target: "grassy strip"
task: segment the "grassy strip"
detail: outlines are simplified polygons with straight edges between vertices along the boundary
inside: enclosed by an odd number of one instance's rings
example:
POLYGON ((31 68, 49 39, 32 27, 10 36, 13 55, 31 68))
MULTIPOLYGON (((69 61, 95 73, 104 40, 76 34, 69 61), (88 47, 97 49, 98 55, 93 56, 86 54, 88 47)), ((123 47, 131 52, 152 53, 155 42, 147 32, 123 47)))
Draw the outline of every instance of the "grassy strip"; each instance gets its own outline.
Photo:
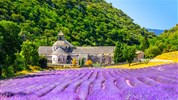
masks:
POLYGON ((150 62, 146 64, 141 62, 132 63, 130 67, 128 64, 117 65, 111 66, 106 66, 106 68, 120 68, 133 69, 144 68, 149 67, 156 66, 164 64, 168 64, 171 63, 178 62, 178 51, 176 51, 172 52, 166 53, 159 55, 152 60, 157 59, 161 60, 160 61, 154 62, 150 62), (164 60, 172 60, 173 62, 165 62, 167 61, 164 62, 164 60), (162 59, 163 61, 161 61, 162 59))
POLYGON ((164 64, 169 64, 165 62, 150 62, 146 64, 141 62, 134 62, 136 63, 132 63, 129 67, 129 64, 116 65, 112 66, 106 66, 106 68, 119 68, 130 69, 134 69, 145 68, 149 67, 156 66, 164 64))
POLYGON ((178 62, 178 51, 173 51, 175 52, 170 52, 159 55, 156 57, 154 58, 157 59, 161 59, 168 60, 172 60, 176 62, 178 62))

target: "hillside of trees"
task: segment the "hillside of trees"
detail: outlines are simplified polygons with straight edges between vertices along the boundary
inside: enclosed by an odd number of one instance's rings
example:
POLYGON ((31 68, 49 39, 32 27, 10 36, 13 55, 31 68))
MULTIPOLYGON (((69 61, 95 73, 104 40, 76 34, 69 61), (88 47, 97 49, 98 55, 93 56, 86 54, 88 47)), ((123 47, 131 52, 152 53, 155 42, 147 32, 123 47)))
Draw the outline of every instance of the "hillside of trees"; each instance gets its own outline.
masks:
POLYGON ((65 38, 75 46, 114 46, 118 41, 127 45, 135 45, 138 49, 140 44, 144 47, 140 48, 147 49, 144 46, 144 41, 140 40, 141 39, 150 39, 156 36, 155 34, 148 32, 145 28, 141 28, 139 25, 134 23, 130 17, 120 10, 115 8, 104 0, 29 0, 0 0, 0 56, 0 74, 4 73, 3 75, 5 76, 10 73, 16 72, 20 70, 27 69, 29 65, 38 65, 38 60, 39 58, 37 52, 39 45, 47 46, 52 45, 57 39, 57 34, 61 29, 65 35, 65 38))
POLYGON ((12 21, 12 22, 17 24, 20 28, 20 36, 28 40, 33 41, 39 45, 52 45, 56 39, 57 34, 61 29, 65 33, 66 39, 74 45, 78 46, 87 45, 96 46, 101 45, 99 46, 108 45, 115 45, 117 41, 126 43, 130 45, 137 44, 139 45, 139 38, 144 35, 149 34, 150 38, 154 36, 154 34, 148 33, 145 29, 134 23, 132 19, 120 10, 115 8, 110 4, 109 4, 103 0, 30 0, 32 1, 24 0, 0 0, 0 20, 12 21))
POLYGON ((163 53, 169 52, 176 51, 178 50, 178 24, 172 28, 168 30, 166 30, 161 34, 157 37, 155 37, 151 39, 150 38, 149 45, 150 45, 148 49, 145 52, 146 57, 151 58, 163 53))

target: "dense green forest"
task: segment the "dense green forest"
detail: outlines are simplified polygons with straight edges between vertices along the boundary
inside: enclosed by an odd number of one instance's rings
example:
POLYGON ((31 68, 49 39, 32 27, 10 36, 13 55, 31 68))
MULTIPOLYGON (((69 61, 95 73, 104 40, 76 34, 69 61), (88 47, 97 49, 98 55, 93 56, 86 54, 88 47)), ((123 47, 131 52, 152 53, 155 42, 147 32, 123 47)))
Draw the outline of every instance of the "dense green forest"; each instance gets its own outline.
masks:
MULTIPOLYGON (((23 66, 33 65, 37 65, 37 52, 38 46, 43 45, 52 45, 57 38, 57 34, 61 29, 65 34, 65 38, 74 45, 77 46, 114 46, 118 41, 127 45, 136 45, 137 49, 145 50, 148 46, 143 44, 148 42, 142 40, 148 40, 154 38, 155 34, 148 32, 145 28, 141 28, 139 25, 134 23, 132 19, 120 10, 115 8, 104 0, 29 0, 0 0, 0 56, 0 74, 4 68, 10 69, 14 69, 17 71, 25 69, 23 66), (143 45, 140 47, 139 45, 143 45)), ((5 73, 10 73, 9 71, 5 73)))
POLYGON ((130 45, 139 44, 139 38, 144 35, 149 34, 150 38, 155 35, 148 33, 145 29, 134 23, 132 19, 119 9, 112 7, 112 4, 108 4, 103 0, 30 0, 32 1, 24 0, 1 0, 0 3, 1 8, 0 9, 0 21, 4 20, 11 21, 17 24, 20 28, 20 34, 22 38, 28 40, 33 41, 39 45, 52 45, 56 39, 57 34, 61 29, 65 34, 65 36, 68 41, 77 46, 88 45, 94 46, 99 45, 114 45, 118 41, 126 43, 130 45))
POLYGON ((157 37, 155 37, 149 40, 149 45, 150 45, 148 49, 145 52, 145 56, 149 58, 150 58, 154 57, 162 53, 170 52, 173 51, 177 51, 178 49, 178 23, 176 26, 168 30, 166 30, 161 34, 157 37))

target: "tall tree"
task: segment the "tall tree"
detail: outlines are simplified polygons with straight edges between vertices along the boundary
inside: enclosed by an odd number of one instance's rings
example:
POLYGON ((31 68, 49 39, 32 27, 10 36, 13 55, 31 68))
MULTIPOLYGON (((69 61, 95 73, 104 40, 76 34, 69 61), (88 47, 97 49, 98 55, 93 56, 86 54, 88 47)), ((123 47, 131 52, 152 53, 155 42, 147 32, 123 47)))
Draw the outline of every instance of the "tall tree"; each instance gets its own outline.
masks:
POLYGON ((121 42, 117 42, 115 47, 114 54, 114 63, 116 64, 120 62, 123 62, 124 60, 123 55, 123 51, 122 53, 123 49, 123 44, 121 42))
POLYGON ((1 21, 0 22, 0 56, 1 54, 0 61, 0 76, 2 76, 2 70, 4 70, 4 74, 6 78, 6 76, 12 76, 9 74, 13 73, 13 68, 12 63, 13 65, 15 58, 16 60, 16 56, 13 54, 20 50, 20 46, 22 42, 19 36, 18 35, 20 31, 20 27, 15 23, 11 21, 7 21, 3 20, 1 21))
POLYGON ((20 46, 22 43, 22 41, 18 35, 20 31, 20 27, 15 23, 10 21, 1 20, 3 21, 0 21, 0 52, 1 56, 0 59, 1 60, 0 64, 4 64, 3 63, 5 64, 4 59, 5 61, 6 56, 9 56, 10 58, 8 62, 10 63, 8 64, 12 64, 14 61, 16 57, 15 57, 14 53, 15 53, 20 50, 20 46))
POLYGON ((24 41, 26 42, 22 42, 24 43, 20 46, 22 46, 21 52, 23 56, 25 59, 25 64, 26 66, 31 65, 38 65, 39 61, 38 48, 34 43, 29 41, 24 41))
POLYGON ((130 65, 136 56, 136 52, 135 54, 136 50, 136 47, 134 46, 125 46, 123 52, 123 56, 125 59, 129 64, 130 67, 130 65))
POLYGON ((141 44, 140 45, 141 50, 145 51, 145 48, 146 50, 149 46, 149 43, 148 38, 149 37, 145 36, 141 38, 140 41, 141 44))

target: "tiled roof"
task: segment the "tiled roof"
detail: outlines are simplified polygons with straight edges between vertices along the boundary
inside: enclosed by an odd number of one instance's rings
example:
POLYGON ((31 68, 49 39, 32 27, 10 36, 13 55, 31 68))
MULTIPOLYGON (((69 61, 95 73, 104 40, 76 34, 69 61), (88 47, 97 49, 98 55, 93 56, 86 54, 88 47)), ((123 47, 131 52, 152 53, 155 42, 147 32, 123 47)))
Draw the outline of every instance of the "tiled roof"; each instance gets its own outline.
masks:
POLYGON ((62 31, 61 31, 57 34, 60 35, 64 35, 62 31))
POLYGON ((143 51, 136 51, 136 55, 137 54, 145 53, 143 51))
POLYGON ((113 53, 114 51, 114 46, 100 46, 98 47, 76 47, 76 49, 74 49, 72 53, 76 53, 79 54, 77 53, 81 54, 79 53, 88 54, 99 54, 104 53, 102 54, 113 53))
POLYGON ((52 52, 52 47, 50 46, 40 46, 38 50, 39 55, 50 55, 52 52))
POLYGON ((56 41, 53 45, 54 46, 66 46, 75 47, 71 44, 66 40, 62 41, 64 40, 60 40, 56 41))
POLYGON ((52 53, 52 55, 57 55, 68 54, 68 53, 63 50, 63 49, 59 47, 59 48, 52 53))
MULTIPOLYGON (((73 49, 72 53, 75 54, 113 54, 114 52, 114 46, 99 46, 97 47, 77 47, 74 49, 73 49)), ((61 48, 59 47, 56 51, 52 52, 52 47, 50 46, 40 46, 38 51, 39 55, 56 55, 69 54, 61 48)), ((136 51, 136 54, 145 53, 142 51, 136 51)))

